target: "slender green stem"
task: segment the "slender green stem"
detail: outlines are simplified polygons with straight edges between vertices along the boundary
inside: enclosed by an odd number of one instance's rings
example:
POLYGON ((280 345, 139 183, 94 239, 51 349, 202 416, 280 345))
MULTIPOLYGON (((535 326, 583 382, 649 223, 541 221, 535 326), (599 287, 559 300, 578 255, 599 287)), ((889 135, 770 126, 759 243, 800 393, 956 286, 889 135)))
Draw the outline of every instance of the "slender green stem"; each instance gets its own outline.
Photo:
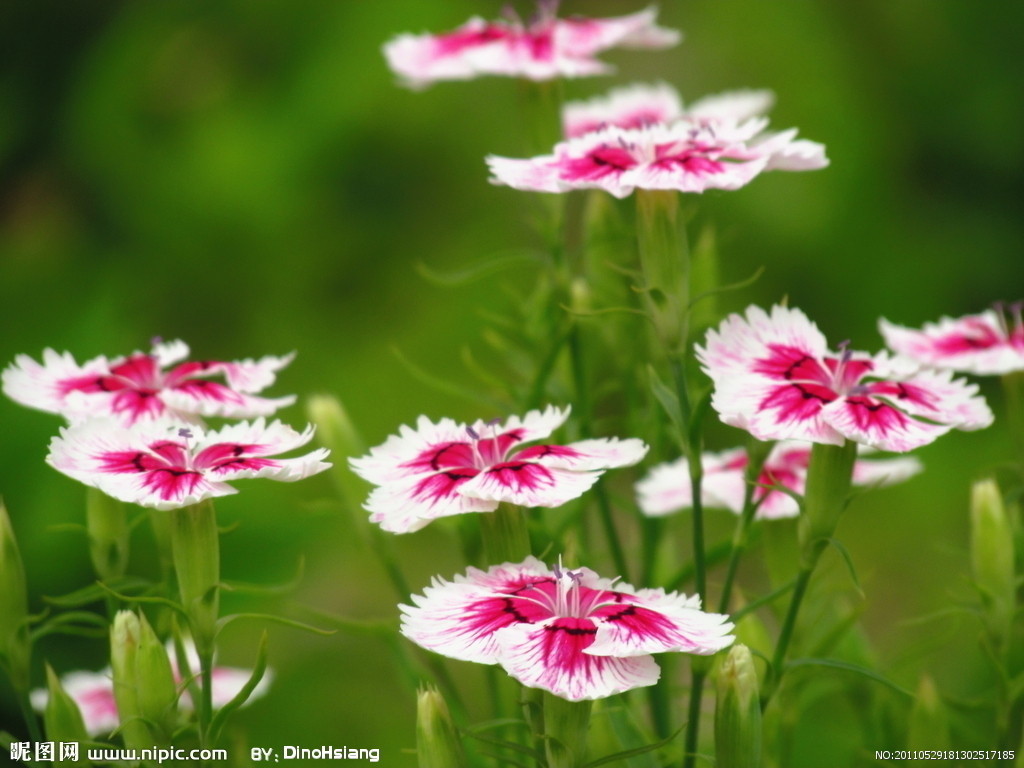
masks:
POLYGON ((500 504, 494 512, 479 514, 484 553, 488 565, 508 562, 520 562, 531 554, 530 540, 523 511, 518 507, 508 504, 500 504))
POLYGON ((811 565, 802 569, 798 575, 794 586, 789 605, 766 679, 761 696, 763 710, 777 689, 782 677, 786 656, 792 637, 801 605, 814 569, 811 565))
POLYGON ((683 768, 692 768, 695 764, 697 755, 702 696, 706 675, 703 671, 695 668, 692 675, 692 684, 689 703, 688 718, 684 746, 683 768))
POLYGON ((756 450, 752 443, 748 450, 748 462, 745 473, 746 485, 742 511, 734 533, 731 551, 719 604, 719 613, 728 613, 732 588, 740 561, 749 543, 749 531, 758 507, 754 500, 758 488, 757 483, 771 446, 756 450))
POLYGON ((592 701, 568 701, 545 691, 543 708, 545 741, 547 760, 547 768, 581 768, 584 764, 586 752, 587 735, 592 705, 592 701))

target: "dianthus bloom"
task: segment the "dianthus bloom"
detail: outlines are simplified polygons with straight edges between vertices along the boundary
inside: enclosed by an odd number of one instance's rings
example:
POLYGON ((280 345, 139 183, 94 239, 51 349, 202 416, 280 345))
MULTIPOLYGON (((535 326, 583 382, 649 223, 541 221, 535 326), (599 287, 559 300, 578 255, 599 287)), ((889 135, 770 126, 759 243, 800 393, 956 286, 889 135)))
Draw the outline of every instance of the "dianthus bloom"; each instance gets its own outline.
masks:
MULTIPOLYGON (((799 495, 804 494, 811 451, 810 444, 799 441, 781 441, 773 446, 762 467, 753 496, 754 502, 758 504, 757 519, 776 519, 798 516, 799 508, 795 499, 787 493, 771 486, 779 486, 799 495)), ((718 453, 706 453, 702 455, 703 475, 701 496, 704 506, 725 508, 739 514, 743 509, 747 485, 745 474, 749 459, 746 449, 738 448, 718 453)), ((649 516, 663 516, 693 506, 692 487, 686 457, 656 466, 636 486, 640 511, 649 516)), ((886 485, 902 481, 922 470, 920 463, 912 457, 889 459, 858 459, 854 464, 853 483, 857 485, 886 485)))
POLYGON ((526 686, 543 689, 568 700, 596 699, 658 682, 660 671, 650 654, 660 652, 684 652, 708 656, 730 645, 734 639, 729 633, 733 627, 726 616, 701 612, 700 599, 658 589, 637 589, 613 579, 604 579, 588 569, 568 570, 557 566, 550 569, 532 556, 520 564, 506 563, 484 571, 473 569, 449 582, 437 578, 422 596, 413 596, 414 606, 402 606, 402 634, 425 648, 456 659, 500 666, 526 686))
POLYGON ((96 420, 62 429, 59 437, 53 439, 47 461, 58 470, 117 499, 157 509, 172 509, 194 504, 206 498, 237 493, 228 482, 246 478, 262 477, 283 481, 296 481, 329 468, 326 449, 318 449, 298 458, 267 458, 305 445, 313 436, 312 426, 301 433, 277 421, 267 425, 262 418, 251 423, 242 422, 208 432, 160 421, 125 429, 110 421, 96 420))
POLYGON ((1023 303, 1019 302, 1006 307, 1000 305, 979 314, 954 319, 947 317, 941 318, 938 323, 926 323, 920 331, 893 324, 884 319, 879 322, 880 330, 888 346, 895 351, 928 366, 983 375, 998 375, 1024 370, 1024 322, 1022 318, 1023 303))
MULTIPOLYGON (((99 672, 85 671, 73 671, 61 677, 61 687, 76 704, 81 712, 87 734, 94 737, 109 734, 120 726, 111 669, 107 668, 99 672)), ((212 671, 212 702, 214 708, 221 708, 239 694, 252 674, 247 670, 229 667, 214 667, 212 671)), ((44 711, 48 701, 48 690, 38 689, 31 692, 31 702, 36 711, 44 711)), ((245 703, 264 695, 270 683, 272 672, 268 669, 245 703)), ((193 709, 193 704, 186 688, 178 700, 183 709, 193 709)), ((198 660, 191 674, 198 675, 198 660)), ((175 672, 176 679, 182 684, 180 676, 175 672)))
POLYGON ((609 127, 636 129, 651 125, 672 123, 687 118, 695 123, 728 122, 739 122, 762 115, 770 109, 774 100, 773 94, 766 90, 744 90, 723 93, 701 99, 685 108, 677 91, 666 83, 652 85, 637 84, 611 90, 606 96, 566 103, 562 111, 563 133, 569 139, 609 127))
POLYGON ((421 416, 414 429, 405 426, 366 456, 349 460, 354 472, 377 486, 364 505, 371 514, 371 520, 390 532, 405 533, 420 529, 436 518, 471 512, 492 512, 501 501, 528 507, 556 507, 580 496, 596 482, 605 469, 636 464, 646 455, 647 447, 640 439, 589 439, 566 445, 542 444, 522 447, 526 443, 547 437, 567 419, 570 410, 550 407, 543 411, 531 411, 523 417, 513 416, 503 423, 478 421, 471 426, 444 419, 436 424, 421 416))
POLYGON ((656 10, 652 8, 622 17, 599 19, 577 17, 558 19, 555 15, 557 2, 540 2, 537 18, 526 25, 514 17, 504 20, 488 21, 475 17, 453 31, 440 34, 402 34, 384 46, 384 54, 390 67, 410 87, 421 88, 440 80, 464 80, 483 75, 495 75, 519 77, 540 81, 563 77, 593 76, 611 72, 612 68, 594 56, 614 47, 661 48, 675 45, 681 37, 680 33, 656 26, 656 10))
POLYGON ((494 156, 487 157, 492 183, 529 191, 557 193, 590 188, 602 189, 619 198, 626 197, 636 189, 659 190, 699 193, 709 189, 733 190, 744 186, 761 173, 770 170, 810 171, 828 165, 822 145, 804 140, 796 140, 796 129, 774 134, 763 133, 768 123, 765 118, 716 122, 685 118, 670 124, 648 125, 638 129, 609 127, 557 144, 552 154, 528 159, 516 159, 494 156))
POLYGON ((181 341, 155 343, 150 353, 135 352, 128 356, 110 359, 101 356, 79 365, 69 353, 60 354, 51 349, 44 350, 42 365, 26 355, 20 355, 3 373, 3 391, 12 399, 26 406, 63 415, 72 423, 98 417, 110 417, 128 425, 168 416, 194 422, 205 416, 244 418, 267 415, 294 402, 294 396, 271 399, 253 396, 274 382, 276 372, 288 364, 295 355, 232 362, 200 361, 181 362, 189 355, 189 347, 181 341), (222 375, 227 383, 210 380, 222 375))
POLYGON ((725 423, 745 429, 761 440, 796 439, 841 446, 846 439, 883 450, 903 452, 928 443, 953 428, 972 430, 989 426, 994 417, 976 387, 945 372, 923 371, 906 358, 853 352, 841 345, 840 352, 829 351, 824 335, 800 310, 775 305, 769 313, 752 305, 744 317, 734 314, 708 333, 704 348, 697 347, 697 355, 714 384, 712 404, 725 423))

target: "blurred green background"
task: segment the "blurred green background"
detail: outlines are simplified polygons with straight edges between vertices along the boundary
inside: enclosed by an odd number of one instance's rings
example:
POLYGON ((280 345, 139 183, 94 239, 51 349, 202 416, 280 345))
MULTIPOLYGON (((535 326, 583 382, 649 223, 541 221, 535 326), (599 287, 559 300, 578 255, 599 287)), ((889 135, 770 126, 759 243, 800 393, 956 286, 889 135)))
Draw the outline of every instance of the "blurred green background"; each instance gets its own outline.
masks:
MULTIPOLYGON (((508 293, 531 286, 529 270, 496 272, 470 284, 444 288, 421 277, 418 264, 451 273, 530 242, 531 196, 486 184, 485 154, 522 155, 523 128, 515 82, 491 78, 410 92, 397 87, 380 54, 380 44, 402 31, 447 30, 474 14, 495 16, 498 2, 398 0, 183 0, 171 3, 14 1, 0 6, 0 364, 51 347, 85 359, 146 349, 152 336, 185 339, 199 358, 227 360, 299 351, 271 394, 329 392, 341 398, 371 446, 420 414, 469 420, 481 416, 479 404, 422 385, 394 351, 434 374, 478 388, 462 362, 464 348, 479 349, 486 324, 480 310, 511 305, 508 293)), ((833 165, 823 172, 767 175, 741 191, 688 198, 698 224, 715 226, 725 282, 767 269, 756 285, 722 300, 725 310, 788 299, 818 322, 833 344, 849 337, 855 349, 878 349, 877 317, 912 325, 1024 297, 1024 104, 1020 39, 1024 5, 925 0, 863 3, 665 0, 660 21, 686 32, 682 46, 666 52, 612 51, 618 76, 567 82, 566 95, 575 99, 634 81, 668 80, 689 100, 731 88, 766 87, 777 93, 772 125, 826 144, 833 165)), ((827 566, 861 614, 880 671, 912 690, 926 668, 949 693, 967 700, 990 683, 976 652, 977 621, 960 615, 918 625, 906 622, 972 597, 966 575, 968 483, 1008 456, 1009 435, 1000 423, 984 433, 957 433, 918 452, 929 471, 908 483, 856 500, 839 531, 858 566, 866 600, 856 596, 837 559, 827 566)), ((412 766, 414 702, 381 642, 345 632, 326 638, 273 627, 270 654, 277 676, 270 695, 239 716, 244 744, 380 746, 386 765, 412 766)), ((223 542, 225 578, 264 583, 287 580, 305 557, 305 574, 298 592, 275 609, 302 618, 297 603, 349 617, 398 621, 392 592, 330 498, 328 477, 293 485, 255 484, 217 505, 223 524, 239 526, 223 542)), ((83 489, 42 463, 59 420, 3 400, 0 487, 24 552, 35 608, 91 579, 83 539, 52 527, 82 521, 83 489)), ((798 731, 791 765, 820 765, 823 740, 838 765, 870 764, 865 749, 897 748, 901 744, 866 744, 848 716, 858 702, 827 690, 817 721, 798 731)), ((414 589, 463 569, 452 528, 433 526, 396 542, 414 589)), ((41 650, 60 670, 105 664, 102 640, 48 639, 41 650)), ((258 623, 227 631, 223 661, 241 666, 253 658, 258 623)), ((613 16, 640 9, 641 2, 565 1, 562 11, 613 16)), ((6 682, 0 682, 0 726, 22 732, 6 682)), ((144 525, 137 531, 134 570, 146 573, 152 557, 144 525)), ((731 520, 723 513, 710 521, 714 536, 727 537, 731 520)), ((996 381, 981 383, 997 413, 1003 401, 996 381)), ((307 418, 298 404, 280 415, 298 426, 307 418)), ((713 434, 720 448, 740 439, 724 429, 713 434)), ((964 725, 956 743, 981 748, 964 725)))

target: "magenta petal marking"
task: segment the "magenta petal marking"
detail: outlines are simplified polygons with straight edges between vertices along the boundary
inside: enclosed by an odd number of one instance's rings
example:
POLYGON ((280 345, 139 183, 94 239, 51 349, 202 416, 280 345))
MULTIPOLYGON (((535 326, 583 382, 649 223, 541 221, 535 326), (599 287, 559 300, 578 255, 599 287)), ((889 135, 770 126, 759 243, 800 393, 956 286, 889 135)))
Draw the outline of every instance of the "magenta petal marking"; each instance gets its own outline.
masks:
POLYGON ((831 380, 830 375, 816 358, 801 348, 776 344, 768 344, 770 357, 757 359, 754 364, 753 371, 774 379, 779 379, 825 383, 831 380))
POLYGON ((511 461, 494 465, 485 471, 487 475, 494 479, 501 485, 514 491, 531 490, 550 487, 556 483, 554 477, 548 469, 536 463, 515 461, 511 461))
POLYGON ((910 420, 907 415, 882 401, 867 397, 854 396, 846 398, 847 411, 851 414, 856 428, 865 432, 872 432, 882 435, 895 431, 904 431, 910 420))
POLYGON ((515 453, 510 459, 520 461, 532 460, 550 456, 576 458, 580 457, 582 454, 570 446, 552 445, 535 445, 515 453))
POLYGON ((210 400, 222 403, 242 404, 246 401, 241 395, 223 384, 205 379, 187 379, 168 388, 185 393, 200 400, 210 400))
POLYGON ((165 408, 164 404, 155 390, 147 389, 129 389, 125 388, 118 392, 114 397, 111 403, 111 407, 114 413, 122 416, 126 416, 129 424, 133 423, 144 417, 155 418, 164 412, 165 408))
POLYGON ((560 167, 559 176, 566 181, 595 181, 611 175, 620 174, 640 164, 628 150, 621 148, 602 146, 579 158, 565 158, 560 167))
POLYGON ((776 411, 780 422, 794 422, 807 421, 814 418, 820 413, 822 406, 836 399, 836 395, 828 388, 811 384, 790 384, 774 388, 759 404, 759 409, 776 411))
POLYGON ((908 401, 938 413, 938 399, 935 394, 922 387, 906 382, 883 382, 869 383, 866 388, 869 394, 894 398, 899 401, 908 401))
POLYGON ((413 492, 415 498, 430 500, 433 504, 442 499, 451 499, 457 497, 457 490, 460 485, 479 474, 478 470, 470 467, 448 470, 426 477, 418 482, 413 492))
POLYGON ((199 471, 164 467, 143 474, 143 487, 157 494, 165 501, 171 501, 181 499, 193 494, 198 485, 203 481, 203 476, 199 471))
POLYGON ((130 381, 135 385, 141 387, 154 387, 158 381, 158 368, 155 359, 148 355, 136 355, 128 358, 123 362, 111 368, 111 375, 122 377, 130 381))

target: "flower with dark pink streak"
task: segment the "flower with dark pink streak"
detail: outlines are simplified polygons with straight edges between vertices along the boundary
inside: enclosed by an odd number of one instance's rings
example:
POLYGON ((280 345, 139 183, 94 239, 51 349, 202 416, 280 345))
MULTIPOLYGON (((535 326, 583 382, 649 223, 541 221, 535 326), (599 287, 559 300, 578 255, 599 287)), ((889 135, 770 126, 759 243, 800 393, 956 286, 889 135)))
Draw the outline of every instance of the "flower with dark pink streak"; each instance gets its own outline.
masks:
POLYGON ((955 319, 943 316, 937 323, 926 323, 920 331, 890 323, 884 319, 879 320, 879 327, 888 347, 927 366, 982 375, 998 375, 1024 370, 1024 322, 1022 318, 1023 301, 1008 306, 999 304, 984 312, 955 319))
MULTIPOLYGON (((776 443, 765 460, 753 493, 753 500, 757 505, 757 519, 778 519, 798 516, 799 507, 794 497, 778 487, 802 496, 805 490, 811 447, 807 442, 787 440, 776 443)), ((739 448, 717 453, 702 454, 703 476, 701 495, 703 506, 725 508, 738 514, 742 513, 747 489, 746 471, 749 459, 746 449, 739 448)), ((686 457, 678 460, 657 465, 636 486, 639 508, 647 516, 662 516, 693 507, 692 485, 686 457)), ((865 486, 894 484, 920 472, 922 464, 912 456, 887 459, 856 459, 853 472, 853 484, 865 486)))
POLYGON ((187 506, 207 498, 237 493, 228 483, 239 479, 260 477, 284 481, 297 481, 329 468, 326 449, 318 449, 298 458, 269 458, 307 444, 314 434, 311 426, 301 433, 277 421, 269 424, 258 418, 255 422, 241 422, 208 432, 163 421, 137 425, 130 430, 108 420, 95 420, 65 428, 51 443, 47 462, 60 471, 115 498, 147 507, 166 510, 187 506))
POLYGON ((744 316, 733 314, 716 329, 708 331, 704 348, 697 347, 697 355, 714 384, 712 404, 725 423, 742 428, 762 440, 797 439, 840 446, 846 439, 883 450, 904 452, 928 443, 952 429, 975 430, 991 425, 994 417, 976 387, 946 372, 924 371, 907 358, 854 352, 841 345, 838 352, 829 351, 824 335, 800 310, 775 305, 769 313, 753 305, 744 316))
POLYGON ((658 589, 638 589, 613 579, 603 579, 589 569, 568 570, 557 566, 550 569, 532 556, 520 564, 507 563, 482 571, 474 568, 450 582, 438 579, 420 595, 413 595, 414 606, 402 605, 402 633, 420 646, 455 659, 499 665, 525 686, 542 689, 572 701, 601 698, 657 682, 661 671, 650 654, 661 652, 683 652, 709 656, 733 643, 728 616, 701 612, 700 599, 658 589))
POLYGON ((615 47, 640 48, 662 48, 674 45, 682 38, 679 32, 656 26, 657 9, 651 8, 621 17, 598 19, 575 17, 560 19, 555 16, 557 2, 541 0, 536 18, 525 24, 510 12, 508 19, 488 21, 475 17, 456 29, 442 34, 403 34, 384 45, 384 54, 390 67, 409 87, 421 88, 441 80, 464 80, 483 75, 511 76, 540 81, 563 77, 578 77, 605 74, 613 71, 610 66, 595 58, 597 54, 615 47))
POLYGON ((12 399, 26 406, 63 415, 73 424, 91 418, 113 417, 126 426, 167 416, 194 423, 207 416, 246 418, 269 415, 295 401, 294 396, 270 399, 253 395, 274 383, 276 372, 293 360, 294 354, 233 362, 203 361, 182 362, 188 357, 189 347, 182 341, 156 342, 149 353, 135 352, 128 356, 110 359, 101 356, 79 365, 68 352, 61 354, 51 349, 44 350, 41 364, 26 355, 19 355, 3 373, 3 391, 12 399), (222 375, 227 383, 213 381, 222 375))
POLYGON ((633 465, 644 457, 648 448, 640 439, 589 439, 567 445, 537 444, 525 448, 523 444, 546 438, 566 420, 570 411, 549 407, 544 411, 531 411, 521 418, 512 416, 503 423, 478 421, 468 426, 446 418, 435 424, 423 416, 414 429, 405 426, 366 456, 349 460, 354 472, 377 486, 364 506, 384 529, 399 534, 418 530, 437 518, 465 513, 494 511, 502 501, 527 507, 557 507, 583 494, 596 482, 605 469, 633 465))
POLYGON ((670 124, 649 125, 638 129, 609 127, 556 144, 553 154, 526 159, 516 159, 494 156, 487 157, 492 183, 522 190, 555 193, 591 188, 602 189, 619 198, 627 197, 635 188, 698 193, 711 189, 733 190, 744 186, 761 173, 770 170, 810 171, 828 165, 822 144, 796 139, 796 130, 766 135, 767 120, 763 118, 735 121, 711 122, 686 118, 670 124))
POLYGON ((563 134, 570 139, 609 127, 636 129, 651 125, 672 123, 683 118, 696 122, 738 122, 761 116, 772 107, 774 95, 768 90, 746 90, 727 92, 703 98, 685 108, 677 91, 665 82, 653 85, 635 84, 627 87, 612 89, 607 95, 586 100, 566 103, 562 111, 563 134))

